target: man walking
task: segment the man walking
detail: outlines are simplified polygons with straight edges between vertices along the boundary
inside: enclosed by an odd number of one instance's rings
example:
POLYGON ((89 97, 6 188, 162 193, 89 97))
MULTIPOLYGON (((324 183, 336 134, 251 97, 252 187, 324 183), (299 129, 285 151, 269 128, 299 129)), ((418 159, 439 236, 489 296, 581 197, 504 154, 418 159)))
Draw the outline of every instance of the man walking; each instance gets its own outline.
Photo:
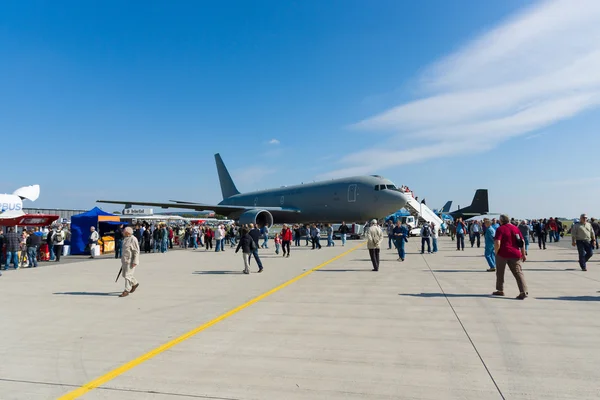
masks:
POLYGON ((284 224, 280 235, 282 242, 283 257, 290 257, 290 244, 292 240, 293 236, 291 229, 286 225, 288 224, 284 224))
POLYGON ((504 296, 504 273, 507 264, 517 282, 520 293, 516 299, 523 300, 528 296, 528 292, 521 266, 521 260, 526 261, 524 242, 517 227, 510 223, 510 218, 506 215, 500 215, 500 226, 496 231, 494 244, 496 256, 496 291, 492 293, 495 296, 504 296))
POLYGON ((320 231, 319 227, 315 224, 314 223, 310 230, 312 240, 313 244, 313 251, 315 248, 320 249, 323 247, 320 244, 320 231))
POLYGON ((480 246, 481 226, 479 225, 479 221, 474 221, 472 225, 471 226, 471 247, 474 247, 475 241, 477 244, 477 248, 480 248, 480 246))
POLYGON ((405 243, 408 239, 408 230, 406 226, 402 225, 400 220, 398 220, 392 232, 394 237, 395 243, 399 256, 398 261, 404 261, 405 257, 405 243))
POLYGON ((347 234, 350 233, 350 229, 344 221, 342 221, 342 223, 338 231, 341 235, 341 238, 342 246, 345 246, 347 238, 347 234))
POLYGON ((586 264, 593 255, 593 243, 595 243, 595 236, 592 225, 587 220, 586 214, 581 214, 579 222, 575 224, 572 229, 572 246, 576 246, 579 254, 579 264, 582 271, 587 271, 587 266, 586 264))
POLYGON ((427 243, 428 254, 431 254, 431 226, 426 222, 423 226, 421 230, 421 254, 424 254, 424 251, 425 243, 427 243))
POLYGON ((455 230, 456 230, 457 247, 457 251, 461 250, 464 251, 464 242, 466 231, 467 233, 467 228, 465 224, 462 220, 462 218, 458 218, 456 222, 455 230))
POLYGON ((8 231, 5 235, 6 251, 6 262, 4 270, 7 270, 9 267, 12 260, 14 269, 19 269, 19 259, 18 255, 20 240, 16 232, 14 227, 9 227, 8 231))
POLYGON ((29 267, 38 267, 37 254, 38 250, 41 244, 42 237, 38 235, 34 234, 31 230, 26 242, 27 248, 27 253, 29 261, 29 267))
POLYGON ((381 229, 378 225, 378 221, 375 219, 373 219, 367 232, 367 245, 369 253, 373 267, 373 271, 379 271, 380 247, 383 240, 383 233, 381 229))
POLYGON ((496 266, 495 247, 494 243, 496 231, 491 222, 487 217, 484 221, 485 228, 484 239, 485 248, 484 255, 489 267, 488 272, 496 272, 496 266))
POLYGON ((140 249, 138 240, 133 235, 133 229, 130 227, 126 227, 123 232, 124 237, 123 242, 121 262, 122 266, 122 275, 125 281, 125 289, 119 297, 125 297, 134 292, 140 284, 134 276, 134 269, 139 263, 139 259, 140 249))
POLYGON ((253 240, 255 245, 251 250, 251 252, 259 268, 258 273, 261 273, 263 270, 263 266, 258 253, 260 234, 261 236, 259 229, 258 230, 254 224, 250 224, 251 229, 248 234, 252 239, 253 240))

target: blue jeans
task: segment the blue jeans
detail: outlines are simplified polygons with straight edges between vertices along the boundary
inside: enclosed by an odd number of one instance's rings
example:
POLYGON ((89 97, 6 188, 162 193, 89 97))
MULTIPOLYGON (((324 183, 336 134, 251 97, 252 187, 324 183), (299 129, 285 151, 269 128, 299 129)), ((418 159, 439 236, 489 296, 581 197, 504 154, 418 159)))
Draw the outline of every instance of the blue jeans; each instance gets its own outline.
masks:
POLYGON ((495 254, 494 247, 487 247, 486 245, 485 252, 485 257, 488 264, 489 268, 494 269, 496 268, 495 254))
POLYGON ((193 235, 191 241, 192 239, 192 242, 191 247, 192 245, 194 249, 197 249, 198 247, 197 235, 193 235))
POLYGON ((404 238, 400 238, 402 239, 397 239, 395 240, 396 244, 396 247, 398 251, 399 258, 403 260, 404 260, 405 256, 405 243, 404 238))
POLYGON ((347 236, 345 233, 341 235, 342 246, 345 246, 347 238, 347 236))
POLYGON ((19 267, 18 252, 19 251, 11 252, 7 251, 6 254, 6 264, 5 268, 8 268, 12 260, 13 266, 14 264, 15 269, 19 267))
POLYGON ((121 258, 122 252, 122 246, 123 240, 121 239, 115 241, 115 257, 116 259, 121 258))
MULTIPOLYGON (((577 240, 576 243, 579 256, 579 264, 582 270, 587 269, 586 264, 588 260, 592 257, 593 253, 593 248, 591 242, 581 240, 577 240)), ((7 263, 8 266, 8 260, 7 263)))
POLYGON ((435 253, 438 251, 437 242, 438 241, 437 238, 433 237, 432 240, 433 246, 432 244, 433 249, 432 252, 435 253))
POLYGON ((558 242, 560 241, 560 234, 557 230, 555 233, 555 241, 558 242))
POLYGON ((277 254, 279 254, 280 250, 280 245, 279 243, 275 243, 276 253, 277 254))
POLYGON ((215 252, 217 252, 221 251, 221 246, 222 240, 220 239, 216 239, 215 248, 215 252))
POLYGON ((160 239, 155 239, 153 245, 153 252, 157 253, 160 249, 160 239))
POLYGON ((456 234, 457 242, 457 250, 464 250, 464 241, 465 237, 464 233, 458 233, 456 234))
POLYGON ((327 246, 330 247, 335 246, 335 244, 333 240, 333 236, 332 235, 328 235, 328 242, 327 246))
POLYGON ((526 254, 528 251, 529 243, 529 239, 528 237, 524 237, 525 249, 526 254))
POLYGON ((161 242, 161 253, 163 253, 167 252, 168 246, 168 239, 163 239, 161 242))
POLYGON ((421 250, 421 254, 425 253, 424 252, 424 248, 426 242, 427 244, 428 253, 431 253, 431 245, 430 238, 428 237, 422 237, 421 240, 421 245, 422 243, 421 250))
MULTIPOLYGON (((263 268, 263 266, 258 254, 258 249, 255 249, 252 253, 253 256, 259 268, 259 270, 262 270, 263 268)), ((250 257, 249 258, 250 260, 250 257)))
POLYGON ((50 261, 54 261, 55 260, 54 245, 52 244, 48 244, 49 250, 49 259, 50 261))
POLYGON ((27 252, 30 266, 36 267, 38 266, 37 257, 37 246, 27 247, 27 252))
POLYGON ((268 239, 269 239, 267 234, 265 234, 263 239, 264 239, 262 244, 261 245, 262 248, 268 249, 268 239))

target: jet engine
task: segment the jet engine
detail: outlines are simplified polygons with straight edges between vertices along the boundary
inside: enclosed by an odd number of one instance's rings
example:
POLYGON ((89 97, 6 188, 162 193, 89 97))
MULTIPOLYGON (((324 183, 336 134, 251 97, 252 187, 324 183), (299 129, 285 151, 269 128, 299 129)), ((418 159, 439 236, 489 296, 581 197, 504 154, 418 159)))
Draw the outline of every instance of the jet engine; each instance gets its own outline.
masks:
POLYGON ((254 224, 261 227, 266 225, 269 229, 273 224, 273 216, 269 211, 256 209, 246 211, 239 216, 239 223, 243 225, 246 224, 254 224))

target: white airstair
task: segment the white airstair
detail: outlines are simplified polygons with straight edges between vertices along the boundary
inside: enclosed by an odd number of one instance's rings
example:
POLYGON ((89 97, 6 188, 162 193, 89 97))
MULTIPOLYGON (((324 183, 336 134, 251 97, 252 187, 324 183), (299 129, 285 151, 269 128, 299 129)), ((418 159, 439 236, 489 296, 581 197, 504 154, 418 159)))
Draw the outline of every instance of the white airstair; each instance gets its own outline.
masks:
POLYGON ((419 221, 419 226, 426 222, 430 223, 432 222, 438 227, 440 227, 443 221, 425 204, 421 204, 420 202, 416 200, 409 194, 408 196, 409 200, 405 206, 406 210, 419 221))

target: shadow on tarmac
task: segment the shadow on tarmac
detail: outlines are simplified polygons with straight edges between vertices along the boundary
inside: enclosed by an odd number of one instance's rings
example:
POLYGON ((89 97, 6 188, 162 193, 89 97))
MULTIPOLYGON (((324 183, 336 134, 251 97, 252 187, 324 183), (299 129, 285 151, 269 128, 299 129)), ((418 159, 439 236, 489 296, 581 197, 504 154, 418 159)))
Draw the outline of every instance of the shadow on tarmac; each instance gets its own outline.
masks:
POLYGON ((197 271, 193 272, 193 274, 212 275, 235 274, 243 274, 243 272, 241 271, 227 271, 219 270, 215 270, 213 271, 197 271))
POLYGON ((399 296, 417 297, 428 298, 442 298, 446 297, 451 298, 491 298, 498 299, 513 300, 511 297, 493 296, 490 294, 459 294, 445 293, 447 294, 439 293, 427 293, 411 294, 399 293, 399 296))
POLYGON ((363 269, 341 269, 337 270, 331 269, 321 269, 314 271, 317 272, 356 272, 371 271, 371 269, 365 269, 367 268, 363 269))
POLYGON ((85 296, 118 296, 123 292, 55 292, 54 295, 66 295, 85 296))
POLYGON ((554 300, 573 301, 594 302, 600 301, 600 296, 561 296, 559 297, 536 297, 536 299, 541 300, 554 300))
MULTIPOLYGON (((447 273, 445 272, 452 273, 458 273, 462 272, 467 273, 480 273, 482 272, 491 273, 485 270, 432 270, 432 272, 438 273, 447 273)), ((422 270, 428 272, 430 271, 428 270, 422 270)))

